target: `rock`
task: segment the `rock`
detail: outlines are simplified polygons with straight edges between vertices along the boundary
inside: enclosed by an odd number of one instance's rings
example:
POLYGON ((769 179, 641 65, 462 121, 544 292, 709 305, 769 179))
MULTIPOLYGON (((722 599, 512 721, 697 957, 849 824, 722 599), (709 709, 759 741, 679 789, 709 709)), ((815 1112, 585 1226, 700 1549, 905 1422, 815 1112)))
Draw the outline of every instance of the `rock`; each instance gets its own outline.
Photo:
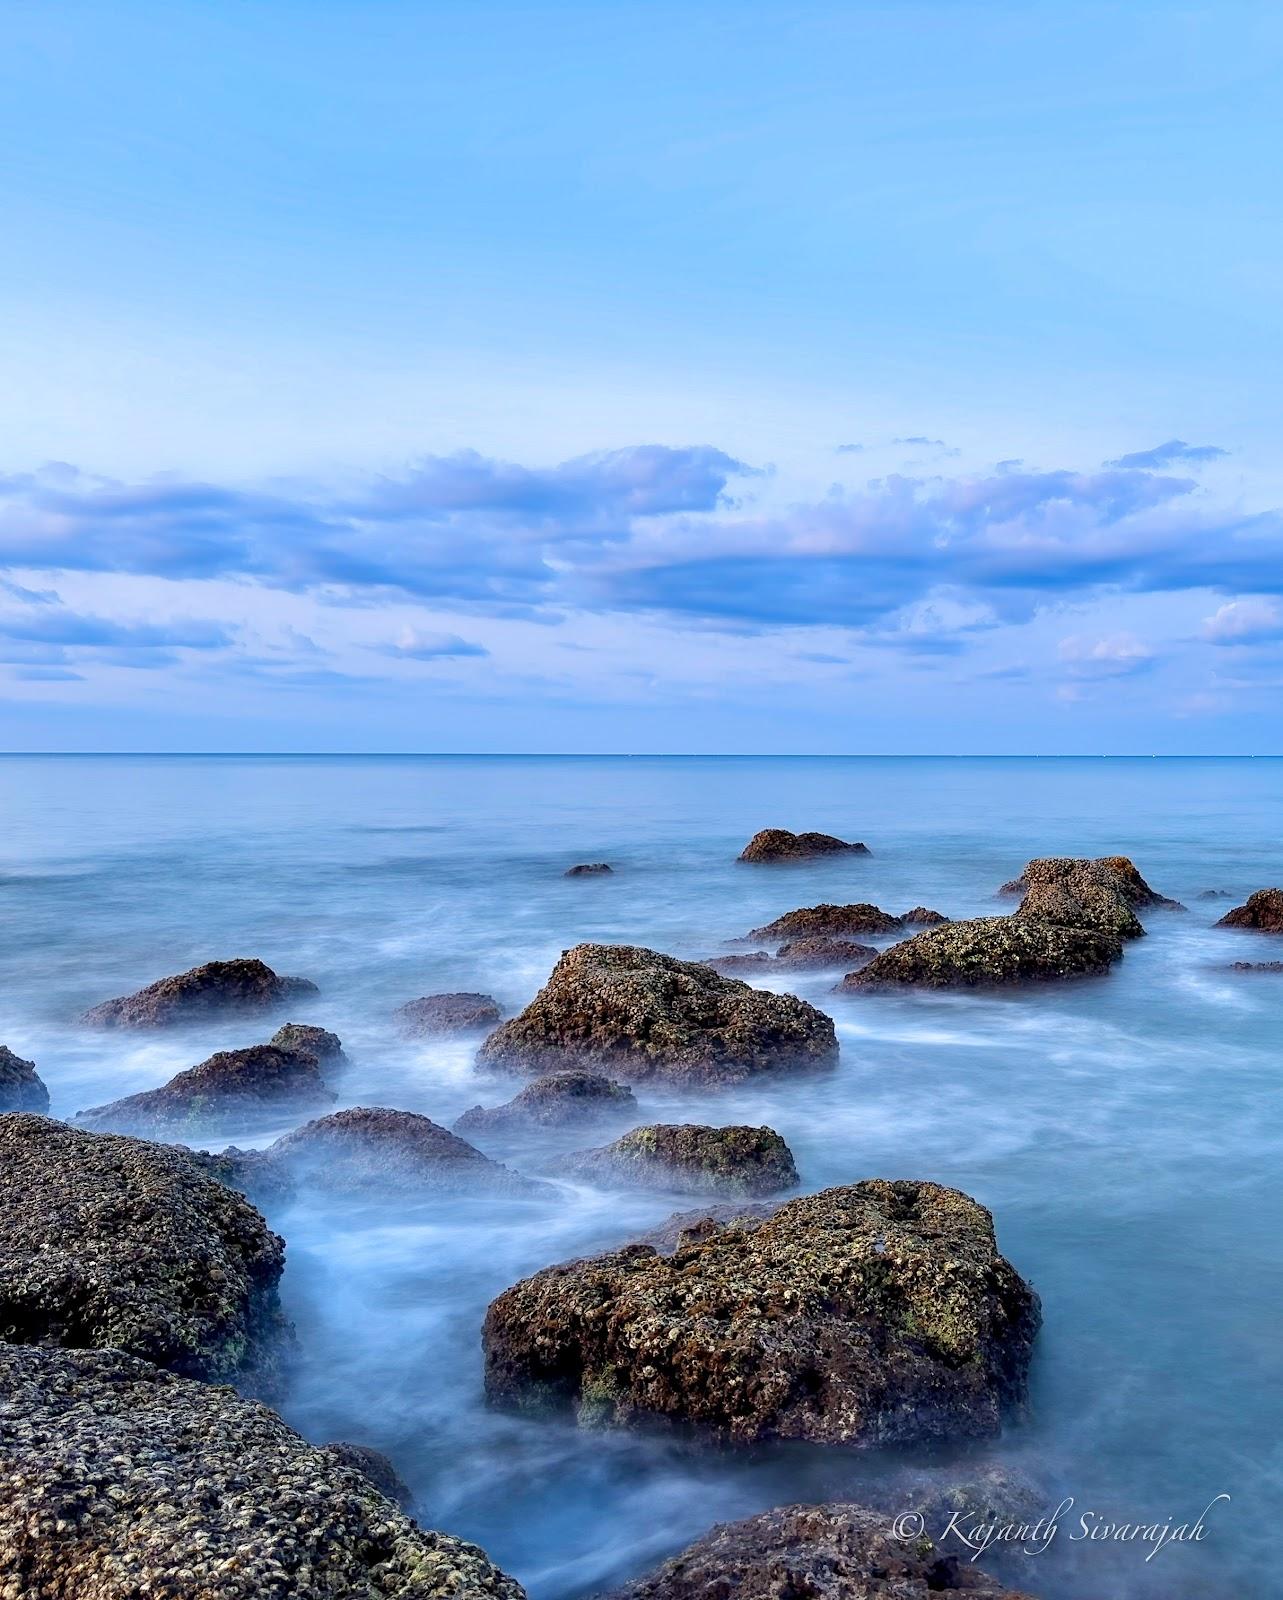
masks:
POLYGON ((79 1348, 112 1346, 189 1376, 272 1388, 282 1337, 288 1333, 277 1296, 285 1246, 246 1200, 201 1173, 181 1151, 118 1136, 88 1133, 37 1116, 0 1115, 0 1340, 13 1343, 79 1348))
POLYGON ((787 940, 816 937, 831 938, 860 934, 883 934, 902 931, 905 925, 903 919, 888 913, 869 903, 857 903, 849 905, 824 904, 796 909, 749 933, 748 939, 787 940))
POLYGON ((492 1027, 502 1019, 502 1012, 495 1000, 487 994, 462 992, 429 995, 413 1000, 398 1008, 395 1015, 404 1033, 411 1037, 443 1037, 483 1031, 492 1027))
POLYGON ((1069 927, 1090 929, 1124 939, 1143 936, 1145 932, 1116 872, 1102 863, 1064 858, 1046 858, 1028 862, 1024 872, 1025 894, 1015 915, 1069 927))
POLYGON ((718 972, 763 971, 776 967, 776 956, 765 950, 759 951, 721 955, 707 958, 703 964, 718 972))
POLYGON ((1104 869, 1112 875, 1118 890, 1132 908, 1159 907, 1176 910, 1185 910, 1180 902, 1158 894, 1146 881, 1130 859, 1124 856, 1110 856, 1099 858, 1039 858, 1029 863, 1020 876, 1001 885, 997 894, 1011 896, 1023 896, 1034 880, 1029 870, 1064 864, 1070 862, 1078 866, 1094 866, 1104 869))
POLYGON ((23 1600, 136 1600, 142 1596, 180 1600, 479 1600, 524 1600, 524 1592, 474 1545, 418 1527, 357 1471, 307 1443, 266 1406, 244 1400, 230 1389, 191 1382, 114 1351, 58 1352, 14 1348, 0 1351, 0 1428, 6 1440, 6 1464, 0 1483, 0 1595, 23 1600))
POLYGON ((780 1193, 797 1185, 798 1176, 792 1153, 780 1135, 768 1127, 731 1126, 719 1127, 685 1124, 638 1127, 604 1148, 579 1152, 558 1161, 559 1170, 591 1182, 675 1191, 712 1192, 753 1197, 780 1193))
POLYGON ((319 1118, 277 1140, 264 1154, 273 1173, 336 1194, 424 1193, 428 1192, 532 1194, 547 1188, 509 1170, 427 1117, 406 1111, 383 1108, 353 1108, 319 1118))
POLYGON ((318 1063, 337 1062, 343 1058, 343 1047, 340 1038, 332 1032, 317 1026, 290 1022, 282 1025, 270 1039, 269 1044, 283 1050, 313 1056, 318 1063))
POLYGON ((917 906, 904 913, 900 920, 903 926, 935 926, 950 920, 941 913, 932 909, 921 906, 917 906))
POLYGON ((337 1096, 326 1087, 316 1057, 268 1044, 221 1052, 179 1074, 162 1087, 79 1112, 73 1121, 81 1127, 175 1137, 229 1124, 237 1127, 278 1120, 284 1113, 304 1111, 333 1103, 337 1096))
POLYGON ((1249 896, 1244 905, 1232 909, 1216 923, 1217 927, 1236 927, 1271 933, 1283 933, 1283 888, 1268 888, 1257 891, 1249 896))
POLYGON ((596 863, 580 863, 569 868, 563 875, 567 877, 576 877, 599 876, 612 874, 613 870, 609 864, 602 862, 596 863))
POLYGON ((36 1070, 35 1063, 18 1056, 7 1046, 0 1046, 0 1112, 17 1111, 45 1113, 49 1106, 49 1093, 36 1070))
POLYGON ((783 829, 766 829, 755 834, 738 857, 741 862, 772 862, 796 860, 841 853, 869 854, 867 846, 862 843, 845 841, 830 835, 814 832, 793 833, 783 829))
POLYGON ((85 1014, 82 1021, 90 1026, 152 1028, 199 1021, 222 1012, 258 1012, 274 1008, 300 995, 318 992, 316 985, 302 978, 281 977, 259 959, 240 958, 209 962, 178 975, 163 978, 134 994, 99 1003, 85 1014))
POLYGON ((1024 1401, 1030 1352, 1040 1318, 1037 1297, 997 1251, 989 1212, 958 1191, 927 1183, 872 1180, 789 1201, 754 1228, 723 1227, 665 1257, 646 1244, 547 1269, 505 1291, 490 1305, 483 1330, 487 1391, 492 1401, 533 1411, 573 1408, 581 1424, 659 1422, 694 1427, 730 1444, 789 1439, 858 1447, 998 1434, 1004 1414, 1024 1401))
POLYGON ((673 1213, 662 1223, 630 1242, 652 1246, 660 1255, 669 1255, 688 1245, 702 1243, 721 1229, 732 1228, 749 1233, 778 1210, 781 1202, 740 1202, 711 1203, 697 1209, 673 1213))
MULTIPOLYGON (((1025 1473, 999 1461, 973 1463, 965 1460, 944 1466, 906 1469, 880 1477, 859 1492, 869 1503, 894 1515, 915 1511, 921 1518, 925 1535, 939 1546, 942 1553, 968 1560, 970 1554, 958 1531, 969 1532, 977 1523, 1033 1525, 1040 1516, 1047 1517, 1061 1499, 1025 1473), (949 1524, 957 1518, 953 1533, 949 1524)), ((1013 1556, 1021 1553, 1009 1545, 992 1553, 1013 1556)))
POLYGON ((844 977, 838 989, 882 988, 907 985, 932 988, 989 986, 1067 978, 1104 973, 1122 954, 1121 940, 1104 933, 1040 921, 1029 916, 965 919, 926 930, 879 953, 867 966, 844 977))
POLYGON ((710 968, 639 947, 582 944, 564 953, 543 988, 520 1015, 499 1026, 483 1043, 477 1059, 484 1066, 537 1073, 568 1066, 598 1068, 638 1082, 656 1078, 686 1085, 737 1083, 762 1073, 791 1068, 830 1066, 837 1060, 838 1049, 833 1020, 795 996, 770 994, 713 972, 710 968))
POLYGON ((795 970, 818 969, 838 967, 850 968, 856 964, 870 959, 878 953, 876 947, 846 939, 822 937, 805 937, 784 942, 774 959, 779 966, 795 970))
POLYGON ((1201 902, 1216 901, 1233 897, 1229 891, 1220 889, 1204 889, 1195 898, 1201 902))
POLYGON ((360 1472, 384 1496, 409 1514, 413 1508, 413 1495, 387 1454, 370 1446, 346 1441, 334 1441, 320 1448, 340 1466, 360 1472))
POLYGON ((957 1554, 943 1552, 924 1536, 900 1541, 893 1532, 894 1516, 850 1503, 784 1506, 735 1523, 718 1525, 658 1569, 614 1591, 606 1600, 767 1600, 927 1600, 939 1593, 965 1592, 973 1600, 1029 1600, 957 1554))
POLYGON ((1266 972, 1276 973, 1283 972, 1283 961, 1251 962, 1237 961, 1230 964, 1230 970, 1239 971, 1266 972))
POLYGON ((474 1106, 453 1123, 454 1131, 462 1135, 507 1134, 543 1127, 573 1127, 636 1117, 638 1106, 631 1089, 600 1074, 581 1070, 571 1070, 538 1077, 508 1103, 490 1108, 474 1106))

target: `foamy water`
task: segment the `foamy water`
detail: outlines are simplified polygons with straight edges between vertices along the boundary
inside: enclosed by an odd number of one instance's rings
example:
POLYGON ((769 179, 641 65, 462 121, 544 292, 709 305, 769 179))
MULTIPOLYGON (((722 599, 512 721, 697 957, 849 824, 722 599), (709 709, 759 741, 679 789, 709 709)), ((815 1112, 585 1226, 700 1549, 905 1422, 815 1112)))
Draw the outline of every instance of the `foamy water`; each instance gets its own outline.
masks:
MULTIPOLYGON (((1219 1493, 1205 1542, 1159 1553, 1061 1540, 1020 1581, 1049 1600, 1269 1594, 1283 1466, 1281 1192, 1283 976, 1231 973, 1230 961, 1283 958, 1283 941, 1211 928, 1229 903, 1196 899, 1209 886, 1244 895, 1283 880, 1279 762, 236 758, 10 758, 0 761, 6 832, 0 867, 0 1040, 38 1063, 58 1116, 159 1083, 217 1049, 257 1041, 269 1030, 234 1023, 158 1036, 90 1033, 74 1020, 87 1005, 211 957, 251 954, 320 983, 322 996, 291 1014, 338 1031, 352 1063, 336 1084, 343 1104, 397 1105, 448 1124, 469 1105, 506 1100, 521 1084, 477 1075, 470 1043, 406 1043, 390 1024, 398 1003, 439 989, 485 989, 513 1008, 533 994, 562 948, 585 939, 632 942, 700 958, 794 905, 869 899, 894 912, 922 902, 955 917, 1009 909, 993 892, 1033 854, 1130 854, 1158 890, 1186 901, 1189 914, 1145 913, 1149 933, 1108 978, 1010 996, 832 995, 836 974, 803 974, 796 990, 836 1017, 844 1053, 836 1072, 703 1097, 639 1088, 645 1119, 770 1123, 790 1142, 807 1190, 875 1176, 928 1178, 960 1186, 994 1211, 1001 1248, 1042 1295, 1045 1321, 1033 1370, 1031 1419, 979 1453, 1031 1465, 1080 1511, 1119 1521, 1191 1520, 1219 1493), (744 868, 733 860, 748 835, 764 825, 816 828, 867 841, 874 854, 785 868, 744 868), (612 878, 564 880, 562 869, 579 860, 610 860, 612 878)), ((541 1600, 586 1594, 667 1554, 714 1522, 794 1499, 838 1496, 887 1464, 817 1451, 695 1455, 673 1443, 491 1413, 482 1403, 479 1328, 487 1301, 523 1273, 633 1236, 690 1200, 557 1184, 547 1199, 424 1203, 383 1211, 302 1199, 271 1217, 289 1245, 284 1292, 303 1352, 286 1419, 315 1440, 346 1437, 386 1448, 415 1492, 422 1521, 477 1540, 541 1600)), ((533 1173, 582 1140, 549 1134, 500 1157, 533 1173)))

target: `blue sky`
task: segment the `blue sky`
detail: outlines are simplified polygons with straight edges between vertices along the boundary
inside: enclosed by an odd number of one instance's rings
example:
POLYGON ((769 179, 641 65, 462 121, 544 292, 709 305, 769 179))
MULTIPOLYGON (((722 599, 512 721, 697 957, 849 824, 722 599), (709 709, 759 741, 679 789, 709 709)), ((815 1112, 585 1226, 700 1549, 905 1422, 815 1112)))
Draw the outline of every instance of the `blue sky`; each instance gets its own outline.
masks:
POLYGON ((594 4, 68 3, 3 6, 0 324, 0 746, 16 749, 411 749, 1228 752, 1283 751, 1283 535, 1280 143, 1283 17, 1266 6, 594 4))

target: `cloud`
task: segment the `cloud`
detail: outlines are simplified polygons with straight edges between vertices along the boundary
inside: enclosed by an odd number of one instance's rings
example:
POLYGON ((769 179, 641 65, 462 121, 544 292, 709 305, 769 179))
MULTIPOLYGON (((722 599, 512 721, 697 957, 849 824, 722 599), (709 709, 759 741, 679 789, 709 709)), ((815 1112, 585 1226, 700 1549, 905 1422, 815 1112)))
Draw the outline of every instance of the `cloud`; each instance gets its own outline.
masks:
POLYGON ((1242 645, 1283 639, 1283 606, 1277 600, 1266 598, 1246 598, 1225 603, 1203 623, 1202 633, 1204 638, 1215 645, 1242 645))
POLYGON ((151 650, 178 647, 200 650, 223 648, 233 641, 228 628, 218 624, 188 619, 162 624, 120 622, 97 616, 80 614, 60 606, 55 609, 42 609, 0 615, 0 637, 49 645, 127 650, 151 650))
POLYGON ((1059 655, 1071 677, 1081 679, 1105 679, 1132 676, 1150 669, 1154 664, 1154 654, 1144 643, 1131 633, 1121 632, 1093 640, 1079 635, 1063 638, 1059 645, 1059 655))
POLYGON ((16 667, 12 674, 15 679, 32 682, 53 682, 84 681, 84 674, 65 667, 33 667, 16 667))
POLYGON ((470 657, 486 657, 490 653, 479 644, 465 640, 456 634, 426 631, 407 625, 392 644, 379 647, 385 653, 396 657, 426 661, 445 658, 470 657))
POLYGON ((860 443, 846 443, 836 446, 835 454, 850 454, 861 453, 865 450, 865 446, 860 443))
POLYGON ((1230 453, 1219 446, 1192 446, 1179 439, 1173 439, 1148 450, 1129 453, 1104 464, 1109 467, 1128 469, 1156 469, 1179 463, 1196 464, 1222 458, 1230 453))

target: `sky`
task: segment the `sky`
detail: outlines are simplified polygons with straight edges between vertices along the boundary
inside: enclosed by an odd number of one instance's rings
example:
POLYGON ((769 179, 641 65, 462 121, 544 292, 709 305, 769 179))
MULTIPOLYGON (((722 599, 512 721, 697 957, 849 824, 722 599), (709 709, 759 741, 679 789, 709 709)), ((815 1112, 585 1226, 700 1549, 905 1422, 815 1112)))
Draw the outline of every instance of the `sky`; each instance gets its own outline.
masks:
POLYGON ((1283 13, 1265 4, 777 4, 603 0, 581 6, 380 0, 0 1, 0 749, 1165 754, 1283 753, 1283 204, 1283 13))

